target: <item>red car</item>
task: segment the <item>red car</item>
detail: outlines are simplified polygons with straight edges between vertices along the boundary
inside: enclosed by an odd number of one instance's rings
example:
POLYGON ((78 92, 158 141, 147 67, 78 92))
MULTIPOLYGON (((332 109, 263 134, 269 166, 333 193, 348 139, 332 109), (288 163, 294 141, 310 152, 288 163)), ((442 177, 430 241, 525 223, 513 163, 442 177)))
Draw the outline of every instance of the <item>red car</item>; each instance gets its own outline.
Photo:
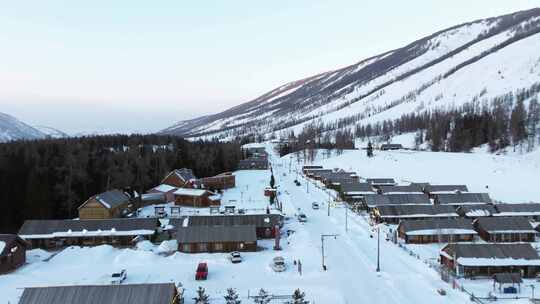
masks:
POLYGON ((206 280, 208 275, 208 268, 207 263, 199 263, 197 268, 196 273, 195 279, 198 280, 206 280))

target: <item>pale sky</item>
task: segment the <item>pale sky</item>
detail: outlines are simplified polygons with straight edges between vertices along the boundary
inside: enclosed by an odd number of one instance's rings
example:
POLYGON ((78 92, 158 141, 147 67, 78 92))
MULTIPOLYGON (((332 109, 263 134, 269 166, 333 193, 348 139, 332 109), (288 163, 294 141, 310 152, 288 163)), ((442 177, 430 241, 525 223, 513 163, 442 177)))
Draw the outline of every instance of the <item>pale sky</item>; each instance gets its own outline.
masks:
POLYGON ((154 132, 171 125, 180 120, 218 112, 252 99, 284 83, 351 64, 366 58, 404 45, 439 30, 465 22, 540 6, 540 0, 463 0, 441 1, 436 0, 318 1, 314 0, 276 1, 189 1, 96 0, 90 1, 66 0, 44 0, 26 1, 0 0, 0 111, 13 115, 29 124, 50 126, 72 134, 80 132, 154 132))

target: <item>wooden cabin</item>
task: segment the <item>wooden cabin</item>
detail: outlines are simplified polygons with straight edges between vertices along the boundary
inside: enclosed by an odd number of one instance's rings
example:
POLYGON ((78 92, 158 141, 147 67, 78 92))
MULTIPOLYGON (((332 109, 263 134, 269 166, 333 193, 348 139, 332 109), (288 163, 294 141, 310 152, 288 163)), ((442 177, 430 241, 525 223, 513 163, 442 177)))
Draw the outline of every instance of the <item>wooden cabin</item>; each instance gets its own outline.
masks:
POLYGON ((370 184, 366 183, 353 182, 349 183, 340 183, 339 188, 340 197, 345 201, 349 203, 355 203, 362 202, 365 195, 375 195, 374 189, 370 184))
POLYGON ((173 202, 174 200, 174 192, 179 188, 166 184, 162 184, 160 185, 155 187, 147 191, 147 194, 152 194, 156 193, 163 194, 166 202, 173 202))
POLYGON ((199 208, 213 206, 219 206, 221 203, 221 196, 213 193, 207 190, 201 189, 179 188, 174 193, 174 199, 175 205, 192 207, 199 208))
POLYGON ((165 177, 161 182, 161 184, 166 184, 178 188, 197 188, 196 181, 197 179, 192 170, 187 168, 183 168, 181 169, 176 169, 168 173, 165 177))
POLYGON ((238 169, 241 170, 267 170, 269 167, 268 159, 266 158, 248 158, 246 159, 240 160, 238 164, 238 169))
POLYGON ((26 252, 28 245, 25 241, 16 235, 10 234, 0 234, 0 274, 3 274, 11 272, 17 269, 23 265, 26 261, 26 252))
POLYGON ((83 285, 69 286, 39 287, 25 288, 18 303, 21 304, 36 304, 83 303, 116 304, 183 304, 183 290, 178 288, 172 283, 145 283, 143 284, 126 284, 104 285, 95 285, 87 286, 83 285))
POLYGON ((440 252, 440 263, 459 277, 490 277, 494 274, 503 272, 510 273, 520 273, 522 277, 533 278, 540 272, 540 257, 535 249, 529 243, 503 244, 496 244, 492 243, 486 244, 473 244, 453 243, 445 246, 440 252))
POLYGON ((105 219, 118 218, 126 215, 132 211, 131 198, 129 195, 122 191, 116 189, 95 195, 90 198, 78 207, 79 219, 105 219))
POLYGON ((127 219, 84 220, 26 220, 18 232, 19 236, 30 244, 32 248, 39 248, 48 250, 53 249, 57 249, 73 245, 80 246, 94 246, 106 244, 118 247, 132 246, 134 238, 142 238, 150 240, 154 239, 158 223, 156 219, 152 218, 131 218, 127 219))
POLYGON ((519 217, 482 217, 474 220, 474 225, 482 239, 488 242, 534 242, 537 232, 533 227, 527 218, 519 217))
POLYGON ((228 189, 236 187, 236 179, 235 175, 230 172, 226 172, 215 176, 209 177, 205 177, 198 180, 202 188, 212 191, 228 189))
POLYGON ((276 227, 283 228, 284 219, 282 215, 278 214, 247 214, 245 215, 226 215, 204 216, 192 216, 176 219, 171 219, 170 224, 177 229, 180 227, 186 226, 255 226, 257 238, 264 239, 274 238, 276 235, 276 227))
POLYGON ((399 237, 407 243, 413 243, 417 244, 432 243, 465 242, 469 242, 475 240, 478 235, 473 226, 472 221, 468 219, 458 218, 443 219, 439 218, 431 218, 433 219, 419 220, 404 220, 400 221, 397 230, 399 237))
POLYGON ((257 239, 255 226, 189 226, 176 229, 176 239, 178 243, 178 250, 185 253, 218 252, 247 251, 257 251, 257 239))

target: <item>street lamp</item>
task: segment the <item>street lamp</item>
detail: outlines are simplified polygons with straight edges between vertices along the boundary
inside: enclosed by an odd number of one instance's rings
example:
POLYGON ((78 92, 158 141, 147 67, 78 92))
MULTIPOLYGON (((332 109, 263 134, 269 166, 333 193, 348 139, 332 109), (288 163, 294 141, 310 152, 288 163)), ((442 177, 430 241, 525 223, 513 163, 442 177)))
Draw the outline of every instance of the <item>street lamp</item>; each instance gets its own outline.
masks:
POLYGON ((325 263, 324 246, 324 239, 327 237, 334 237, 335 240, 339 235, 337 234, 322 234, 321 236, 321 240, 322 258, 322 267, 325 272, 327 269, 325 263))
POLYGON ((380 227, 378 224, 377 229, 377 265, 376 272, 380 272, 380 227))
POLYGON ((534 292, 535 286, 531 284, 530 286, 532 290, 532 296, 531 300, 532 300, 536 299, 534 297, 534 292))

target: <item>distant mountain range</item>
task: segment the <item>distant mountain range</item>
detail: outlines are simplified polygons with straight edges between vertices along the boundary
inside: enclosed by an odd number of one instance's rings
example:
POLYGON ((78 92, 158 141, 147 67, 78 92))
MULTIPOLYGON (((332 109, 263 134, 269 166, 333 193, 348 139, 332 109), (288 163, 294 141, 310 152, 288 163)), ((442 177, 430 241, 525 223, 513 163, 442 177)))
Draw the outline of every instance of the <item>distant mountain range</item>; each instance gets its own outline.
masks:
POLYGON ((4 113, 0 113, 0 142, 5 142, 19 140, 30 140, 50 138, 59 138, 66 137, 69 136, 65 133, 53 128, 41 126, 34 127, 27 124, 10 115, 4 113))
POLYGON ((540 8, 471 22, 449 28, 420 39, 406 46, 371 57, 349 66, 285 84, 253 100, 219 113, 179 122, 161 132, 188 137, 217 137, 225 139, 254 134, 266 135, 287 131, 299 132, 308 123, 323 123, 334 126, 334 130, 352 127, 356 125, 392 120, 409 113, 436 110, 450 110, 472 101, 486 101, 540 84, 540 8))

